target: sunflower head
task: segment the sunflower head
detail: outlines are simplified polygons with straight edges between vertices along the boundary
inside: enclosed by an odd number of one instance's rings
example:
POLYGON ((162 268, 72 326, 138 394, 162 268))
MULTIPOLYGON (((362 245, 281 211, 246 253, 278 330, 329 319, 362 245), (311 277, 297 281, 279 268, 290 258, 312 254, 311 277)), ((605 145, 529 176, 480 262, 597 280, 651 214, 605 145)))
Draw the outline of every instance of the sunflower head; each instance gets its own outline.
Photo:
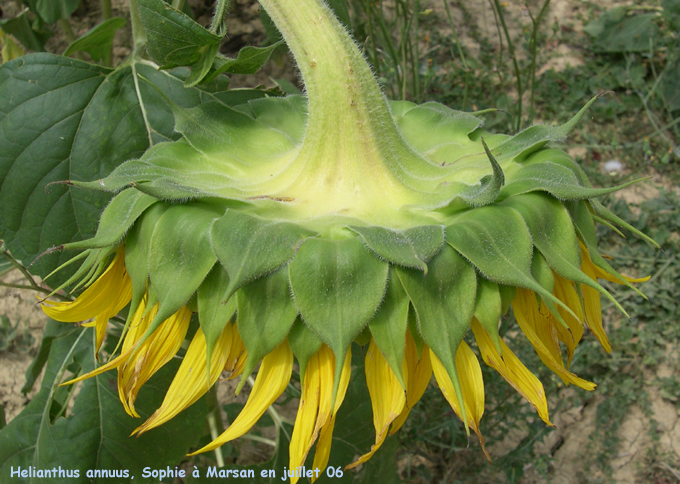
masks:
POLYGON ((166 422, 203 395, 224 370, 242 377, 239 389, 261 361, 251 394, 241 414, 222 435, 198 452, 210 450, 244 434, 286 388, 296 359, 300 369, 301 397, 290 449, 291 469, 303 464, 316 441, 315 467, 326 466, 336 414, 349 384, 352 341, 367 345, 365 368, 376 434, 374 447, 350 466, 365 462, 403 423, 433 376, 456 414, 481 438, 479 423, 484 411, 484 390, 479 359, 465 339, 469 328, 483 361, 496 370, 535 407, 540 417, 550 425, 544 388, 498 335, 498 320, 512 305, 519 326, 545 364, 565 382, 591 391, 595 386, 569 372, 569 363, 587 325, 609 352, 600 314, 601 295, 621 307, 597 281, 600 277, 629 286, 634 281, 621 275, 597 252, 595 221, 623 226, 640 234, 601 205, 596 198, 621 188, 593 189, 582 169, 565 152, 552 148, 549 142, 564 138, 588 106, 562 127, 535 126, 512 136, 487 133, 480 118, 433 103, 387 102, 356 46, 322 0, 261 1, 289 44, 305 80, 308 95, 258 99, 232 108, 216 102, 189 109, 174 106, 175 125, 182 139, 153 146, 139 159, 126 162, 104 179, 74 185, 115 193, 93 239, 65 245, 65 249, 86 249, 82 266, 69 282, 81 281, 90 287, 72 304, 47 303, 44 311, 63 322, 93 318, 101 341, 109 318, 130 302, 128 324, 120 355, 93 373, 118 367, 120 398, 132 416, 138 388, 177 352, 185 337, 191 312, 197 312, 200 325, 161 407, 136 430, 140 433, 166 422))

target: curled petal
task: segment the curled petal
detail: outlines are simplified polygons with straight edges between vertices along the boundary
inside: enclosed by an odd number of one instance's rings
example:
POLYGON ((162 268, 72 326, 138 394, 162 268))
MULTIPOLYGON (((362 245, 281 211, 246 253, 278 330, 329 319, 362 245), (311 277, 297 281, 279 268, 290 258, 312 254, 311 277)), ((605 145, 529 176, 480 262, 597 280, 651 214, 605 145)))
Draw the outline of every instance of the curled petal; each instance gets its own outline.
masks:
POLYGON ((250 395, 244 407, 238 416, 225 432, 212 442, 195 452, 187 455, 191 456, 212 450, 245 434, 255 424, 268 408, 284 391, 291 377, 293 364, 293 355, 289 348, 286 339, 279 346, 266 356, 263 359, 250 395))
MULTIPOLYGON (((373 421, 376 433, 375 442, 370 451, 362 456, 355 462, 347 466, 348 470, 368 461, 380 447, 385 439, 390 425, 400 414, 406 402, 405 392, 386 360, 372 339, 365 359, 365 367, 366 379, 371 401, 373 413, 373 421)), ((405 378, 407 374, 405 367, 402 372, 405 378)))
MULTIPOLYGON (((313 468, 323 469, 327 466, 330 454, 332 440, 332 436, 337 413, 345 397, 350 379, 351 371, 351 345, 348 349, 343 365, 338 391, 336 396, 335 405, 330 419, 320 428, 319 437, 316 448, 313 463, 313 468)), ((316 479, 316 474, 312 478, 312 484, 316 479)))
POLYGON ((211 357, 209 375, 206 375, 206 341, 202 329, 198 329, 172 382, 161 405, 148 420, 132 433, 141 434, 168 421, 197 401, 217 380, 222 371, 228 356, 232 340, 232 323, 228 323, 223 330, 217 341, 211 357))
POLYGON ((563 326, 551 313, 551 323, 556 329, 558 339, 564 343, 567 349, 567 368, 569 367, 574 354, 575 350, 583 335, 583 326, 582 321, 584 321, 581 301, 572 282, 554 273, 555 285, 553 293, 556 297, 566 304, 578 318, 577 319, 562 307, 558 307, 558 311, 567 325, 568 329, 563 326))
MULTIPOLYGON (((559 353, 559 345, 555 351, 556 332, 548 317, 539 308, 537 299, 532 291, 518 287, 516 296, 512 303, 516 319, 522 331, 529 340, 543 363, 563 380, 567 384, 572 383, 586 390, 593 390, 596 385, 580 378, 566 369, 559 353)), ((544 311, 548 311, 546 307, 542 305, 544 311)))
POLYGON ((483 359, 486 364, 493 368, 519 393, 533 405, 544 422, 552 426, 549 417, 548 407, 544 388, 539 379, 529 371, 504 342, 500 340, 502 351, 502 358, 486 331, 477 320, 473 318, 471 328, 483 359))
POLYGON ((418 360, 416 345, 411 334, 407 331, 406 336, 405 359, 408 376, 407 375, 406 401, 401 413, 397 419, 395 419, 388 435, 392 435, 398 431, 406 420, 411 410, 420 399, 424 393, 432 377, 432 365, 431 365, 429 348, 425 345, 423 349, 421 359, 418 360))
POLYGON ((124 249, 120 248, 117 252, 112 262, 96 281, 75 300, 70 302, 56 302, 47 300, 43 302, 42 309, 50 318, 63 322, 79 322, 94 318, 95 322, 83 324, 85 326, 94 326, 96 330, 96 352, 100 348, 104 338, 109 319, 117 314, 130 302, 132 295, 132 284, 125 267, 124 249))

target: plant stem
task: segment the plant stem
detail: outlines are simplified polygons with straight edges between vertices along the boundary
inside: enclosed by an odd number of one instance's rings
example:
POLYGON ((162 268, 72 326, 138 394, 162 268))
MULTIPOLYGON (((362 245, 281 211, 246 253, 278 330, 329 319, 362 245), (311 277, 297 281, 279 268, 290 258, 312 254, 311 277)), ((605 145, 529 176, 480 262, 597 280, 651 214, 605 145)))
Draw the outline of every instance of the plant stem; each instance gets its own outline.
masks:
POLYGON ((550 3, 550 0, 546 0, 543 5, 536 20, 532 15, 528 5, 525 4, 530 16, 532 23, 532 32, 530 48, 531 54, 531 64, 530 71, 531 75, 530 80, 530 101, 529 122, 532 122, 535 112, 535 88, 536 68, 537 46, 537 38, 540 25, 550 3))
POLYGON ((140 52, 145 45, 147 40, 145 31, 141 23, 138 1, 136 0, 129 0, 133 40, 134 45, 132 58, 136 59, 142 56, 140 52))
POLYGON ((465 111, 466 108, 468 91, 469 86, 468 81, 469 81, 470 69, 468 65, 460 43, 457 34, 456 28, 454 23, 452 17, 448 3, 448 0, 443 0, 449 22, 456 47, 465 71, 465 79, 463 99, 462 106, 461 110, 465 111))
POLYGON ((224 24, 224 17, 229 6, 229 0, 218 0, 214 16, 211 24, 210 31, 215 34, 222 36, 226 34, 226 30, 224 24))
MULTIPOLYGON (((207 416, 207 422, 209 427, 212 441, 216 439, 223 433, 224 429, 216 394, 216 387, 214 386, 206 393, 207 404, 209 412, 207 416)), ((221 449, 221 447, 217 447, 214 451, 217 464, 218 467, 224 467, 225 463, 221 449)))
POLYGON ((523 89, 521 72, 514 48, 514 45, 510 36, 501 6, 498 0, 493 0, 497 12, 508 44, 508 50, 512 59, 515 73, 517 89, 518 99, 516 131, 520 130, 522 123, 522 105, 523 89))
MULTIPOLYGON (((101 0, 101 8, 102 12, 101 17, 101 21, 104 22, 112 17, 112 11, 111 0, 101 0)), ((112 53, 113 45, 105 55, 103 59, 103 64, 107 66, 112 66, 113 51, 112 53)))

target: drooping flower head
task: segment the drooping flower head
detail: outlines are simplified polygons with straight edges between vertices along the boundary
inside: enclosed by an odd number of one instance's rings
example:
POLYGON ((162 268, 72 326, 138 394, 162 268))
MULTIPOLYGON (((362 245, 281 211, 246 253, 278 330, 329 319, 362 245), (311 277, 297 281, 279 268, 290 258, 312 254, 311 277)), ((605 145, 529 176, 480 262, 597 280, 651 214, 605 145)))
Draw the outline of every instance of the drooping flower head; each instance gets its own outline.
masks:
POLYGON ((368 461, 389 434, 399 430, 433 376, 453 410, 483 442, 479 424, 484 411, 484 388, 477 353, 465 340, 469 327, 480 356, 537 409, 538 415, 550 426, 544 387, 498 335, 498 319, 512 305, 519 326, 545 365, 565 382, 591 391, 596 386, 569 371, 570 360, 587 326, 609 352, 600 314, 600 296, 615 300, 596 280, 602 278, 628 285, 635 281, 618 274, 598 252, 594 224, 597 220, 635 230, 606 209, 596 199, 619 188, 593 189, 582 170, 567 154, 548 145, 566 136, 583 112, 561 128, 534 126, 512 137, 484 132, 480 118, 433 103, 387 102, 359 50, 322 0, 260 1, 282 32, 303 75, 308 95, 258 99, 232 108, 215 101, 190 109, 174 106, 175 126, 182 139, 153 146, 141 158, 124 163, 104 179, 73 185, 117 193, 102 215, 98 234, 90 240, 65 245, 65 249, 86 249, 85 260, 71 282, 82 280, 89 286, 74 303, 50 303, 44 308, 52 317, 70 322, 94 318, 100 345, 109 318, 130 302, 130 311, 120 355, 83 378, 117 367, 119 396, 132 416, 138 389, 178 351, 186 334, 192 306, 200 323, 161 407, 135 431, 140 434, 169 420, 200 398, 225 370, 245 380, 261 363, 245 408, 224 433, 197 453, 211 450, 246 433, 288 386, 296 359, 300 369, 301 395, 290 448, 290 468, 302 466, 315 442, 314 466, 322 468, 328 463, 333 429, 349 383, 352 341, 367 343, 365 373, 373 411, 375 445, 349 467, 368 461))

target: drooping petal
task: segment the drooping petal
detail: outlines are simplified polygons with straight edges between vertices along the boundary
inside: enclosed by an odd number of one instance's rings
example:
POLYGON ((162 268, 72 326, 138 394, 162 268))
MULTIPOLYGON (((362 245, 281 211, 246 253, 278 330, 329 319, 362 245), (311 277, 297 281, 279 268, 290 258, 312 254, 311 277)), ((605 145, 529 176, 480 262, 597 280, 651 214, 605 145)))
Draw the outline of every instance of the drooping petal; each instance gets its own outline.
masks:
MULTIPOLYGON (((580 284, 581 288, 585 313, 585 321, 587 326, 595 336, 607 353, 611 353, 611 346, 603 326, 602 319, 600 293, 596 290, 584 284, 580 284)), ((592 279, 596 280, 599 272, 605 273, 591 262, 586 251, 582 259, 582 265, 581 270, 592 279)))
POLYGON ((231 380, 241 375, 243 371, 247 357, 247 351, 238 331, 237 324, 228 325, 232 332, 232 341, 228 356, 224 367, 224 371, 230 372, 230 376, 227 379, 231 380))
POLYGON ((471 328, 483 359, 486 364, 493 368, 519 393, 533 405, 544 422, 550 425, 547 401, 543 385, 537 377, 530 372, 509 348, 501 338, 500 342, 502 350, 502 357, 498 352, 493 342, 486 331, 477 320, 473 318, 471 328))
MULTIPOLYGON (((191 318, 191 312, 187 307, 183 307, 161 324, 132 354, 124 364, 118 368, 118 387, 119 395, 128 414, 139 417, 133 406, 140 388, 163 366, 175 356, 185 338, 191 318)), ((144 319, 149 326, 157 311, 157 305, 144 319)), ((140 340, 141 336, 134 341, 134 346, 140 340)))
MULTIPOLYGON (((321 427, 313 461, 313 468, 323 469, 327 466, 330 454, 332 440, 332 436, 337 413, 345 397, 349 383, 351 374, 351 345, 348 349, 343 365, 339 386, 331 418, 321 427)), ((332 379, 325 384, 330 387, 332 393, 332 379)), ((312 478, 312 484, 316 479, 316 474, 312 478)))
MULTIPOLYGON (((604 279, 613 283, 622 284, 621 281, 594 264, 586 247, 579 241, 582 253, 582 265, 581 270, 587 273, 584 269, 584 267, 588 267, 593 275, 591 277, 595 279, 598 278, 604 279)), ((633 278, 622 274, 622 276, 628 283, 639 283, 648 281, 651 276, 648 276, 640 278, 633 278)), ((609 258, 604 256, 602 257, 609 258)))
MULTIPOLYGON (((483 415, 485 398, 482 373, 478 360, 468 345, 463 340, 457 349, 455 360, 466 412, 468 426, 476 433, 480 440, 482 448, 488 460, 491 460, 486 450, 479 424, 483 415)), ((435 378, 443 394, 458 417, 462 419, 461 408, 457 398, 453 384, 446 370, 434 353, 430 349, 430 357, 435 378)))
POLYGON ((424 393, 432 377, 432 368, 429 350, 425 344, 423 349, 421 359, 418 360, 416 345, 409 331, 407 331, 406 336, 405 359, 408 376, 406 395, 406 402, 399 417, 393 422, 390 430, 389 435, 392 435, 398 431, 406 420, 411 410, 420 399, 424 393))
MULTIPOLYGON (((362 456, 355 462, 347 466, 348 470, 368 461, 380 447, 385 440, 390 425, 400 414, 406 402, 405 392, 386 360, 372 339, 365 359, 365 366, 366 380, 371 400, 373 415, 373 421, 376 433, 375 442, 370 451, 362 456)), ((405 367, 401 372, 406 380, 407 372, 405 367)))
POLYGON ((187 455, 191 456, 212 450, 245 434, 255 424, 268 408, 284 391, 291 377, 293 365, 293 355, 285 339, 276 349, 263 358, 262 362, 249 397, 244 407, 238 416, 225 432, 212 442, 195 452, 187 455))
POLYGON ((42 309, 50 318, 63 322, 80 322, 95 318, 94 322, 83 324, 89 327, 94 326, 97 330, 96 351, 97 353, 104 339, 109 319, 116 315, 130 302, 132 294, 132 284, 125 267, 124 249, 120 248, 117 252, 112 262, 93 284, 80 295, 76 300, 68 302, 56 302, 47 300, 43 301, 42 309))
MULTIPOLYGON (((301 385, 301 395, 289 449, 289 468, 294 469, 302 465, 313 442, 312 437, 319 408, 321 380, 322 369, 321 368, 319 351, 309 359, 305 373, 304 379, 301 385)), ((298 477, 290 477, 291 484, 297 483, 298 477)))
MULTIPOLYGON (((572 383, 586 390, 593 390, 596 385, 580 378, 566 369, 559 353, 556 353, 554 347, 550 346, 550 341, 546 344, 545 330, 541 334, 537 328, 545 328, 545 320, 548 319, 544 314, 540 312, 536 298, 533 292, 522 288, 517 288, 517 294, 512 303, 515 316, 518 323, 522 331, 534 348, 542 362, 562 379, 565 384, 572 383)), ((542 305, 546 311, 545 305, 542 305)))
POLYGON ((232 323, 228 323, 223 330, 217 341, 211 356, 209 375, 206 375, 206 344, 205 337, 201 329, 198 329, 172 382, 161 405, 148 420, 132 433, 141 434, 168 421, 197 401, 216 382, 222 371, 228 356, 232 340, 232 323))
POLYGON ((557 332, 558 339, 564 343, 567 349, 567 368, 569 368, 572 359, 576 348, 583 335, 583 326, 582 321, 584 321, 581 301, 572 282, 554 273, 555 285, 553 293, 556 297, 566 304, 578 318, 578 319, 559 305, 558 310, 562 318, 567 325, 568 329, 563 326, 552 314, 550 315, 551 321, 557 332))

